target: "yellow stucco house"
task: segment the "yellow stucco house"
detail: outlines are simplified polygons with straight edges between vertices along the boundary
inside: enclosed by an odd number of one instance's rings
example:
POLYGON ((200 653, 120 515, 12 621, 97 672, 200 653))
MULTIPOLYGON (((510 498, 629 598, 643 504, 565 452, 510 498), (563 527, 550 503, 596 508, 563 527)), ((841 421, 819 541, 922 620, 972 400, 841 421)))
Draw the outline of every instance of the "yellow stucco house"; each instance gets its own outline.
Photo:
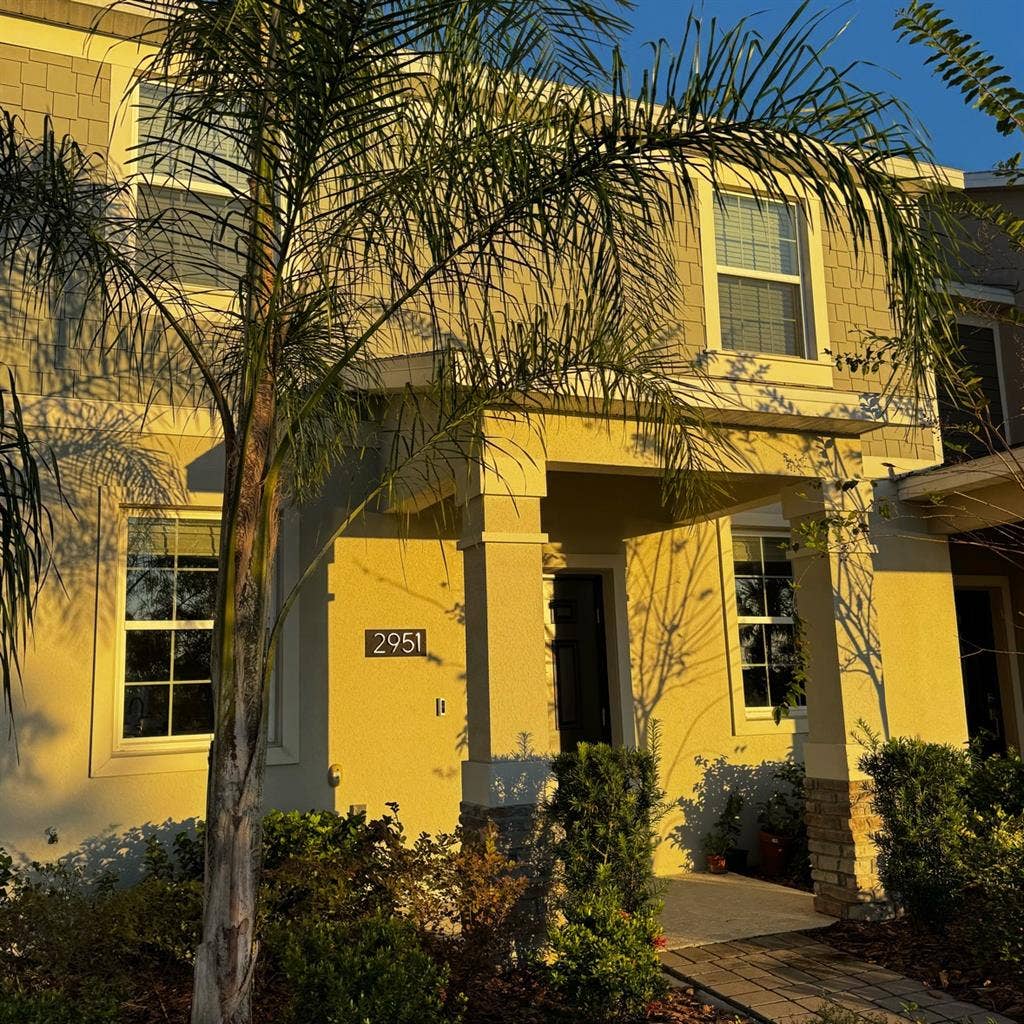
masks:
MULTIPOLYGON (((451 829, 460 817, 498 816, 514 826, 544 783, 548 754, 587 739, 635 745, 659 722, 665 788, 673 804, 656 857, 663 874, 701 867, 700 840, 733 784, 765 789, 765 763, 794 757, 807 765, 810 842, 819 906, 832 914, 868 913, 878 896, 856 732, 861 722, 876 733, 962 743, 968 736, 968 712, 958 639, 958 593, 983 594, 967 613, 1003 633, 978 644, 992 656, 976 687, 996 688, 1002 743, 1024 740, 1019 646, 1024 577, 975 545, 959 544, 963 467, 926 471, 943 463, 942 437, 916 410, 880 400, 885 374, 840 369, 836 357, 857 351, 864 330, 886 330, 890 316, 878 260, 825 229, 812 203, 754 205, 738 180, 717 204, 709 189, 680 247, 687 308, 678 311, 687 345, 712 381, 712 414, 730 433, 738 454, 722 471, 721 505, 699 522, 675 523, 660 502, 657 462, 621 429, 565 413, 547 417, 543 443, 523 435, 533 459, 509 462, 501 481, 482 471, 448 497, 451 516, 415 515, 400 538, 395 515, 371 512, 342 540, 305 592, 285 636, 272 693, 267 803, 279 807, 365 808, 371 816, 396 800, 409 831, 451 829), (807 701, 776 724, 771 713, 791 674, 795 613, 806 629, 807 701), (835 514, 870 528, 825 554, 789 540, 835 514)), ((0 361, 14 370, 29 421, 58 456, 73 514, 60 519, 57 558, 64 587, 52 580, 43 594, 18 713, 18 751, 6 742, 0 779, 0 845, 29 857, 50 857, 83 848, 97 859, 122 856, 134 831, 203 814, 211 704, 208 643, 222 469, 218 438, 210 413, 117 361, 64 344, 58 321, 10 317, 0 323, 0 361)), ((132 109, 116 109, 132 73, 131 54, 109 44, 136 28, 129 12, 109 18, 101 35, 86 36, 96 8, 69 0, 0 0, 0 104, 38 127, 44 114, 91 146, 127 149, 133 136, 132 109)), ((1023 440, 1021 383, 998 374, 1020 363, 1020 339, 971 323, 973 344, 989 350, 1012 440, 1023 440)), ((279 560, 282 582, 294 575, 341 502, 330 494, 287 524, 279 560)), ((1020 278, 972 285, 987 303, 1020 303, 1020 278)), ((973 186, 957 171, 943 171, 954 186, 973 186)))

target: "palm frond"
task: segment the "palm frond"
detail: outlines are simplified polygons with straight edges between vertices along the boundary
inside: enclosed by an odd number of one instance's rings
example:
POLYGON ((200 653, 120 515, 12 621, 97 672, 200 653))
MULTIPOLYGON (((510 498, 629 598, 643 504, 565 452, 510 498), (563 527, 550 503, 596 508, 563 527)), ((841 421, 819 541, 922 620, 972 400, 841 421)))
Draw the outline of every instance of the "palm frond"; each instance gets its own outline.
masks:
MULTIPOLYGON (((1024 91, 1017 87, 1003 65, 968 33, 958 28, 939 6, 929 0, 914 0, 898 14, 895 26, 901 37, 912 44, 924 46, 932 51, 925 61, 947 86, 960 92, 967 102, 994 120, 996 130, 1004 136, 1024 136, 1024 91)), ((1020 151, 1008 161, 1008 180, 1020 180, 1021 156, 1020 151)))
POLYGON ((10 735, 14 735, 14 690, 21 677, 21 654, 32 632, 39 593, 52 566, 53 520, 47 504, 61 500, 60 478, 56 461, 48 450, 31 440, 26 428, 13 374, 9 370, 7 387, 0 390, 0 690, 8 716, 10 735))

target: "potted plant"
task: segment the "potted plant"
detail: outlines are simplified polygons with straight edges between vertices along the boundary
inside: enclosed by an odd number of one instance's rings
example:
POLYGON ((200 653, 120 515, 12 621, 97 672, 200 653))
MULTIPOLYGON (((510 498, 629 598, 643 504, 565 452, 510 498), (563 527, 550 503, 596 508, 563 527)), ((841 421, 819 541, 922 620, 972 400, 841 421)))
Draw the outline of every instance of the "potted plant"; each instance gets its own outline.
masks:
POLYGON ((779 877, 787 873, 794 860, 794 856, 806 835, 804 814, 803 779, 804 774, 802 765, 786 762, 774 774, 775 779, 785 784, 785 788, 776 789, 758 808, 759 850, 762 871, 770 877, 779 877))
POLYGON ((705 837, 704 846, 709 872, 714 873, 724 873, 729 870, 741 870, 746 867, 747 851, 736 847, 741 829, 740 817, 744 802, 741 794, 732 791, 728 796, 725 806, 719 816, 713 829, 705 837))
POLYGON ((708 871, 713 874, 722 874, 727 872, 726 854, 728 847, 728 838, 715 828, 705 835, 703 844, 708 871))
POLYGON ((736 872, 746 871, 749 850, 737 846, 742 829, 741 816, 745 801, 743 795, 734 791, 729 794, 725 807, 719 819, 719 826, 723 828, 729 836, 730 844, 725 854, 728 870, 736 872))

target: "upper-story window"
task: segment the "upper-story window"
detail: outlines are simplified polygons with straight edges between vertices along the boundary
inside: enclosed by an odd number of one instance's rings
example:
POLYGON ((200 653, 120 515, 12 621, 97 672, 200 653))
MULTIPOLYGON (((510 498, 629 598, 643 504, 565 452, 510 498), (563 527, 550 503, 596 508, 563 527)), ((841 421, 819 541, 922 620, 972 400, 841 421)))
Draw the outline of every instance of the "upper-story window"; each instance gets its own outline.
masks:
POLYGON ((718 192, 714 202, 715 253, 716 261, 722 349, 802 357, 807 355, 803 305, 803 287, 799 231, 800 221, 796 205, 736 193, 718 192))
POLYGON ((238 238, 244 224, 244 205, 238 195, 245 192, 246 181, 230 113, 215 115, 207 122, 192 123, 172 114, 167 102, 168 88, 144 81, 138 90, 138 148, 135 153, 135 170, 141 179, 135 190, 141 219, 138 243, 143 258, 156 257, 183 283, 216 288, 233 287, 244 267, 245 254, 238 238))
POLYGON ((211 733, 213 716, 210 656, 218 564, 219 520, 212 519, 171 518, 134 516, 128 520, 127 561, 125 569, 122 734, 123 739, 189 737, 211 733))
MULTIPOLYGON (((744 702, 747 711, 759 715, 766 715, 785 700, 793 687, 795 658, 795 626, 793 569, 788 556, 788 541, 785 537, 766 535, 733 535, 734 571, 744 702)), ((801 694, 795 703, 804 704, 801 694)))

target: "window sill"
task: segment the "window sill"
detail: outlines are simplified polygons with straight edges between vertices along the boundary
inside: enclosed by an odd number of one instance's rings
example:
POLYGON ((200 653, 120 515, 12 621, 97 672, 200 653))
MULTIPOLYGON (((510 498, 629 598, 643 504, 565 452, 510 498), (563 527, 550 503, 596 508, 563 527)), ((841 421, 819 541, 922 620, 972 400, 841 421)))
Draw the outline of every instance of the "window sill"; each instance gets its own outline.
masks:
POLYGON ((783 717, 777 725, 770 710, 764 712, 742 709, 742 716, 734 722, 734 735, 776 735, 780 736, 806 734, 808 730, 806 711, 798 709, 783 717))
MULTIPOLYGON (((162 744, 158 746, 142 746, 115 750, 105 762, 94 766, 90 776, 96 778, 168 773, 199 772, 206 773, 209 768, 209 739, 204 739, 202 743, 162 744)), ((299 763, 298 755, 284 745, 277 744, 267 747, 267 767, 299 763)))
POLYGON ((833 368, 831 362, 794 356, 777 355, 707 348, 698 359, 698 367, 710 377, 715 378, 772 385, 807 387, 829 389, 833 387, 833 368))
POLYGON ((194 742, 177 745, 143 746, 115 750, 105 762, 93 767, 92 777, 111 777, 172 772, 207 772, 209 765, 209 740, 204 740, 202 746, 194 742))

